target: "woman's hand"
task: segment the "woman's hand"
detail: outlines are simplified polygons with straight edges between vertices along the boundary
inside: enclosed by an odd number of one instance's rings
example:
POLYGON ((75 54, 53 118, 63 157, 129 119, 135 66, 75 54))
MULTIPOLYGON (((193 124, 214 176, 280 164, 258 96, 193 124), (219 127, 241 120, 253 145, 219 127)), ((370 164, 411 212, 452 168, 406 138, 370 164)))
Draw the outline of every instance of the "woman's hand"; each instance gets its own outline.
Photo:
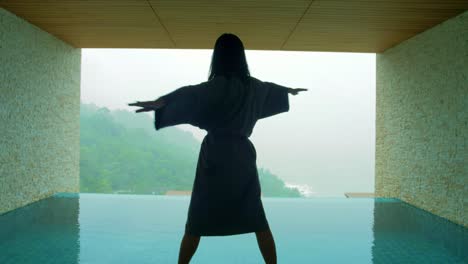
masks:
POLYGON ((308 91, 308 89, 302 88, 289 88, 288 93, 289 93, 293 95, 297 95, 299 92, 308 91))
POLYGON ((142 107, 142 108, 135 111, 136 113, 152 111, 156 110, 165 106, 166 102, 161 98, 158 99, 153 101, 144 101, 142 102, 138 101, 135 103, 131 103, 127 105, 131 106, 135 106, 142 107))

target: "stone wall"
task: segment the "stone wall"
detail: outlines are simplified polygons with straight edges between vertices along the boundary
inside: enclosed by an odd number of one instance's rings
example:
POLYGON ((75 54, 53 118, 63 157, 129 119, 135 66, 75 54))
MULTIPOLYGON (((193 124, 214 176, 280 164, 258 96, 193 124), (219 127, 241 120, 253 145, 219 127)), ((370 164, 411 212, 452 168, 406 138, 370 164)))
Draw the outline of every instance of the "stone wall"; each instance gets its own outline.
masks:
POLYGON ((81 50, 73 48, 62 41, 34 26, 4 9, 0 8, 0 150, 0 214, 46 197, 58 192, 79 192, 79 119, 81 50))
POLYGON ((386 197, 395 197, 464 226, 468 225, 468 108, 468 11, 430 29, 392 48, 377 56, 376 171, 375 191, 377 196, 386 197))

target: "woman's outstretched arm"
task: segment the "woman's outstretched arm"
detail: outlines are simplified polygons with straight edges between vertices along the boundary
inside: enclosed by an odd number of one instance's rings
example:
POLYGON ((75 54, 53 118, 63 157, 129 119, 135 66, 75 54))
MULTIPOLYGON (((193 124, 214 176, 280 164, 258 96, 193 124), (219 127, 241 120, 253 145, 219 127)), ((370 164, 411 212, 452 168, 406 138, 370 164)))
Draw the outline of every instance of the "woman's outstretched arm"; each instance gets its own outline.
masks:
POLYGON ((293 95, 297 95, 299 92, 308 91, 308 89, 302 88, 288 88, 288 93, 293 95))
POLYGON ((135 111, 136 113, 152 111, 159 109, 165 106, 166 104, 166 100, 165 102, 164 98, 161 97, 157 99, 152 101, 144 101, 142 102, 138 101, 135 103, 131 103, 127 105, 132 106, 143 107, 135 111))
POLYGON ((256 91, 259 109, 258 114, 258 119, 269 117, 277 114, 289 111, 289 103, 288 94, 296 95, 303 91, 307 91, 307 89, 301 88, 291 88, 274 83, 270 82, 266 82, 256 81, 256 91))
POLYGON ((128 105, 133 106, 143 107, 135 111, 138 113, 142 112, 155 111, 154 122, 156 130, 166 127, 182 124, 188 124, 200 127, 202 121, 203 121, 201 113, 204 105, 204 97, 207 93, 207 82, 196 85, 190 85, 179 88, 153 101, 137 102, 128 105))

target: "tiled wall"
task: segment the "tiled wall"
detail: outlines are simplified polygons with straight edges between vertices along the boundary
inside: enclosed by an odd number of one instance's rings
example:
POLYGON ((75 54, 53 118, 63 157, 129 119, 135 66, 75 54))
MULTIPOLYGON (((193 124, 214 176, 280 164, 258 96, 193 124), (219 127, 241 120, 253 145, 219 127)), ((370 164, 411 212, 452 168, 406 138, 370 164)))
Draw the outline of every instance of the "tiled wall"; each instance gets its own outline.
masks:
POLYGON ((79 119, 81 51, 72 47, 0 7, 0 214, 46 197, 57 192, 79 192, 79 119))
POLYGON ((426 31, 378 55, 377 59, 376 168, 376 180, 375 191, 378 196, 399 198, 409 203, 460 224, 468 226, 468 96, 468 11, 426 31))

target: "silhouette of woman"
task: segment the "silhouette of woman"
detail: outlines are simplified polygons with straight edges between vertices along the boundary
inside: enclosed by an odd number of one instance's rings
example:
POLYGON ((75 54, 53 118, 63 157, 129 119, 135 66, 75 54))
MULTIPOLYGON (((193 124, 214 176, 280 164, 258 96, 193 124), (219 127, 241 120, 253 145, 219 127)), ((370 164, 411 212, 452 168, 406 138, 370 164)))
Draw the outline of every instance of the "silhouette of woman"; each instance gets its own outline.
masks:
POLYGON ((267 221, 261 199, 261 191, 256 164, 256 151, 249 138, 257 120, 275 115, 289 110, 289 94, 295 95, 308 89, 292 89, 269 82, 263 82, 250 76, 243 44, 239 38, 232 34, 223 34, 216 41, 213 53, 208 81, 195 85, 184 86, 153 101, 137 102, 128 105, 143 107, 135 112, 155 111, 155 126, 156 130, 166 127, 181 124, 191 124, 207 131, 201 146, 187 219, 179 253, 179 263, 189 263, 198 246, 201 236, 223 236, 255 232, 260 250, 266 263, 276 263, 276 252, 274 240, 267 221))

